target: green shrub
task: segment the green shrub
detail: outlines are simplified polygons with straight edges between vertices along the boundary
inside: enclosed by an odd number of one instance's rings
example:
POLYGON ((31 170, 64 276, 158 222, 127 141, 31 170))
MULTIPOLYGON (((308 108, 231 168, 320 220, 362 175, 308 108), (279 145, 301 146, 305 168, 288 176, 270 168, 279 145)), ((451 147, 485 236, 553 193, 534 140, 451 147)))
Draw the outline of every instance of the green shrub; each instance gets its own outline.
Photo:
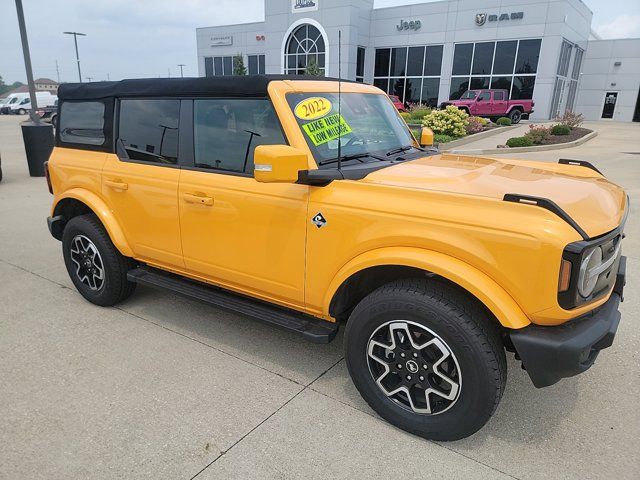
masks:
POLYGON ((506 117, 501 117, 496 120, 496 124, 502 126, 508 126, 512 125, 512 122, 510 118, 506 117))
POLYGON ((451 141, 456 140, 456 137, 444 134, 434 134, 434 143, 446 143, 451 141))
POLYGON ((465 127, 468 125, 468 114, 454 106, 450 105, 443 110, 434 110, 424 117, 422 124, 427 127, 431 128, 435 134, 442 134, 454 137, 461 137, 466 135, 465 127))
POLYGON ((514 137, 510 138, 507 140, 506 145, 513 148, 514 147, 526 147, 531 146, 533 145, 533 141, 529 138, 525 136, 521 137, 514 137))
POLYGON ((432 109, 428 107, 419 104, 417 105, 413 105, 409 107, 409 117, 413 123, 421 123, 425 116, 431 113, 432 109))
POLYGON ((404 122, 410 123, 410 113, 408 112, 399 112, 400 116, 406 121, 404 122))
POLYGON ((527 136, 534 144, 539 145, 544 143, 548 138, 550 134, 550 128, 541 125, 529 124, 529 131, 525 135, 526 138, 527 136))
POLYGON ((568 135, 571 133, 571 129, 568 125, 562 124, 557 124, 552 126, 551 130, 551 134, 554 135, 568 135))

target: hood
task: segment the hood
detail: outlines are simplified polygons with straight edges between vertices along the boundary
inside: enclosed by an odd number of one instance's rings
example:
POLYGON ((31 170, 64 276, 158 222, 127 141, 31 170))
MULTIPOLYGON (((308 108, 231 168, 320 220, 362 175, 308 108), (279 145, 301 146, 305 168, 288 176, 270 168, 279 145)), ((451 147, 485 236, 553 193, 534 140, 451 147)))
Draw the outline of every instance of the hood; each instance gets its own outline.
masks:
POLYGON ((376 171, 368 175, 363 182, 408 188, 501 199, 508 193, 542 197, 553 201, 572 217, 591 238, 611 231, 621 223, 626 205, 626 195, 623 189, 607 180, 595 171, 583 167, 532 161, 442 154, 410 161, 376 171))

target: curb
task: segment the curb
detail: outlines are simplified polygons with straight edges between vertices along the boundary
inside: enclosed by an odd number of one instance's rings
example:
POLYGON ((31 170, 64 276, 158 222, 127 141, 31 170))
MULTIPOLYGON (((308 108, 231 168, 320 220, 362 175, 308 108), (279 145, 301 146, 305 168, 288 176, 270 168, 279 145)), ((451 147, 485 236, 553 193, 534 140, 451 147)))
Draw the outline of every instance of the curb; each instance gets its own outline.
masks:
POLYGON ((447 153, 462 154, 470 154, 477 155, 501 153, 520 153, 564 149, 579 146, 597 136, 598 132, 594 130, 579 139, 569 142, 550 145, 539 145, 527 147, 499 148, 470 150, 457 150, 447 151, 447 153))
POLYGON ((518 128, 518 125, 511 126, 504 126, 496 127, 486 131, 463 137, 459 139, 443 144, 447 147, 441 150, 442 151, 449 152, 451 148, 453 148, 470 143, 485 138, 505 132, 512 129, 518 128))

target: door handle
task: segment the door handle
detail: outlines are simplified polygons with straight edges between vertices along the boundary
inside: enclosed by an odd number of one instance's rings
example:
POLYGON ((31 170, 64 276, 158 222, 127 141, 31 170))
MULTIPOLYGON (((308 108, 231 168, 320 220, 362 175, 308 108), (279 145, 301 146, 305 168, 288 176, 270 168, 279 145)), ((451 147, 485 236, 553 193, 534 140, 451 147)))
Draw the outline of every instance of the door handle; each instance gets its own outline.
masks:
POLYGON ((105 185, 110 188, 118 190, 126 190, 128 189, 128 185, 127 183, 119 182, 111 180, 105 180, 105 185))
POLYGON ((202 196, 203 195, 198 195, 187 193, 183 194, 184 199, 187 203, 198 204, 206 206, 213 206, 214 201, 212 197, 202 196))

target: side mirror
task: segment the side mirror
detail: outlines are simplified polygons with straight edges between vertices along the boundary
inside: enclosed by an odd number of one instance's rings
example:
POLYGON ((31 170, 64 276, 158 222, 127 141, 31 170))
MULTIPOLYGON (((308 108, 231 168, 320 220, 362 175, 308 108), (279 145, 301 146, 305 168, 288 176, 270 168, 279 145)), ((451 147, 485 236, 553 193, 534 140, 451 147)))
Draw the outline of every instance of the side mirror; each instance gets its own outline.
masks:
POLYGON ((426 127, 422 127, 420 133, 420 146, 432 146, 434 142, 434 136, 433 132, 430 128, 426 127))
POLYGON ((309 168, 307 156, 305 152, 297 148, 285 145, 260 145, 256 147, 254 154, 254 177, 258 182, 267 183, 297 183, 299 172, 309 168))

